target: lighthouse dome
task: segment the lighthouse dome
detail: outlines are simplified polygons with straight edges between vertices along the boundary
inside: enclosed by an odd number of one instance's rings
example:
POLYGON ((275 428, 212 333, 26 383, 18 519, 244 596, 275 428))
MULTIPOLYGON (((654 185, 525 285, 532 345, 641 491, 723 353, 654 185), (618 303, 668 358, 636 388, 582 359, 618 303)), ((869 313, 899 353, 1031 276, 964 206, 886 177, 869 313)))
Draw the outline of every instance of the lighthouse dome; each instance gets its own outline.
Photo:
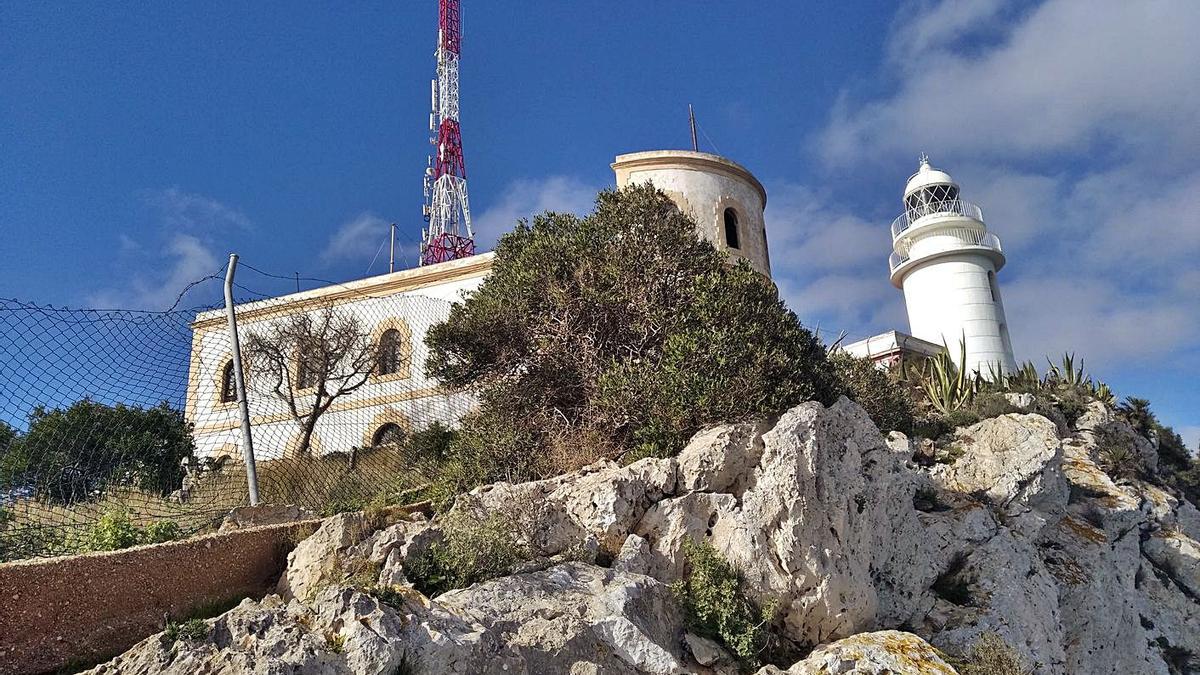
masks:
POLYGON ((958 190, 958 185, 949 174, 942 170, 932 167, 927 156, 922 153, 919 168, 907 181, 904 193, 906 197, 923 188, 933 186, 950 186, 954 188, 953 192, 957 194, 958 190))

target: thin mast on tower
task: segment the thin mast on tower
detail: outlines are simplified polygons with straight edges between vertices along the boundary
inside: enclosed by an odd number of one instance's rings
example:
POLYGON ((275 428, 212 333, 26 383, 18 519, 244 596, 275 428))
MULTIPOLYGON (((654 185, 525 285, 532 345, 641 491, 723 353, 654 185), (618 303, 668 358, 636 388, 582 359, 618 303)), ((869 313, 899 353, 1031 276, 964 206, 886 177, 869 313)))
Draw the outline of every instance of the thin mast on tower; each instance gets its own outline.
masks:
POLYGON ((437 77, 432 83, 432 111, 430 117, 431 142, 435 148, 425 171, 424 182, 425 203, 424 216, 428 224, 422 233, 420 265, 433 264, 474 255, 475 249, 471 224, 459 118, 458 78, 461 38, 461 0, 438 0, 439 28, 437 59, 437 77))

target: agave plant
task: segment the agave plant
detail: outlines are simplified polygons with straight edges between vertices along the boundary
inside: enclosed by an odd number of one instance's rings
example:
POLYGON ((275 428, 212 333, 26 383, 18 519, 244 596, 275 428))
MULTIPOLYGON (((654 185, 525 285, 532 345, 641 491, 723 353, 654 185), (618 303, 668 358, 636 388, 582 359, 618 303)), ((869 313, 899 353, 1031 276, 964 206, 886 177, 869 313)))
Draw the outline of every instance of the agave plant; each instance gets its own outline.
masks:
MULTIPOLYGON (((967 375, 965 371, 957 366, 947 350, 940 352, 935 356, 928 359, 927 367, 921 369, 919 384, 926 397, 935 410, 944 415, 959 410, 972 400, 978 389, 978 380, 967 375)), ((965 341, 960 343, 959 363, 964 363, 966 358, 965 341)))
POLYGON ((1039 391, 1042 387, 1042 382, 1041 377, 1032 361, 1026 361, 1019 366, 1013 373, 1008 376, 1008 383, 1010 388, 1025 391, 1039 391))
POLYGON ((1092 394, 1094 398, 1110 406, 1114 404, 1115 400, 1115 394, 1105 382, 1097 381, 1092 388, 1092 394))
POLYGON ((1061 368, 1047 358, 1050 368, 1045 379, 1053 382, 1073 387, 1084 386, 1090 386, 1090 378, 1085 375, 1082 358, 1079 363, 1079 367, 1075 369, 1075 353, 1064 353, 1061 364, 1061 368))

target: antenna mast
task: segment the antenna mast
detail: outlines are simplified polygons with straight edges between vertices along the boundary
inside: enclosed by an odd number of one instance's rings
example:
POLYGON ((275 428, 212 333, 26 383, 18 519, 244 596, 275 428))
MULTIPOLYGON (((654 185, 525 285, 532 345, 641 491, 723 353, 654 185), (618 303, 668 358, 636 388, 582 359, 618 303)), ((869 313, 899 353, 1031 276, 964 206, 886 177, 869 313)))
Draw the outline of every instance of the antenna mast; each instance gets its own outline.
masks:
POLYGON ((422 233, 420 265, 434 264, 474 255, 475 249, 471 224, 459 120, 458 76, 461 39, 461 0, 438 0, 439 32, 437 51, 437 78, 432 82, 430 123, 431 141, 434 151, 428 162, 424 178, 424 216, 428 224, 422 233))
POLYGON ((691 135, 692 149, 694 151, 698 151, 698 147, 696 125, 693 107, 689 102, 688 111, 689 109, 689 122, 691 135))

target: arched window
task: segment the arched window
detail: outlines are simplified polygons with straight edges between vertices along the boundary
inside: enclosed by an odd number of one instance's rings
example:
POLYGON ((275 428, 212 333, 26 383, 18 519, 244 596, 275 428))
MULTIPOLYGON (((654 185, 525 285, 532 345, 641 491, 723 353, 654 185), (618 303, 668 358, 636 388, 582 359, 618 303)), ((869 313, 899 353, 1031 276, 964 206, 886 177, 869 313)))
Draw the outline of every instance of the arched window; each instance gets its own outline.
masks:
POLYGON ((391 328, 383 332, 379 340, 377 363, 377 375, 390 375, 400 372, 405 364, 403 339, 398 329, 391 328))
POLYGON ((220 400, 223 404, 237 401, 236 381, 233 369, 234 365, 232 359, 225 363, 222 373, 220 384, 220 400))
POLYGON ((406 435, 402 427, 394 423, 385 423, 378 428, 372 436, 372 446, 377 447, 387 445, 396 445, 400 443, 404 440, 406 435))
POLYGON ((735 210, 731 208, 726 208, 723 215, 724 221, 724 227, 726 244, 731 248, 736 249, 740 248, 738 225, 738 218, 735 210))

